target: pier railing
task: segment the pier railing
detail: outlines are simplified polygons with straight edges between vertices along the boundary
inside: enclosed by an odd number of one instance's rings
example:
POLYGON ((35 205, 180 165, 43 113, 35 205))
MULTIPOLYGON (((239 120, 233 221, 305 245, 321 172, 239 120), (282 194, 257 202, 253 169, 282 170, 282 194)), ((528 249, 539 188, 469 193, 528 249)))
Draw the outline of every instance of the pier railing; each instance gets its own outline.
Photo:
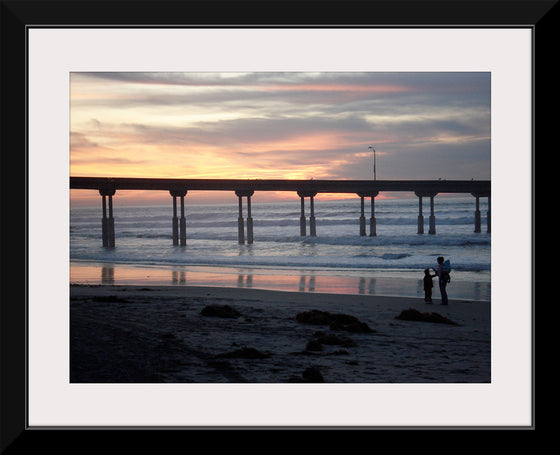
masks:
POLYGON ((487 232, 490 232, 490 205, 491 185, 489 180, 312 180, 250 179, 185 179, 139 178, 79 177, 70 177, 70 189, 97 190, 102 198, 102 246, 115 247, 114 223, 112 198, 118 190, 143 190, 168 191, 173 199, 172 236, 174 245, 186 245, 185 197, 189 191, 232 191, 237 195, 239 206, 238 229, 238 243, 245 243, 245 225, 243 215, 243 197, 247 197, 247 243, 253 243, 253 222, 251 210, 251 198, 256 191, 273 191, 296 192, 301 199, 300 236, 306 236, 305 197, 310 199, 309 231, 311 236, 316 236, 316 225, 314 209, 314 197, 319 193, 355 194, 360 197, 361 207, 359 222, 359 235, 366 236, 365 198, 371 198, 370 229, 369 236, 376 236, 375 197, 381 192, 413 192, 419 199, 418 234, 424 234, 424 219, 422 209, 422 197, 430 197, 429 234, 436 234, 436 224, 434 202, 434 197, 441 193, 467 193, 475 197, 474 232, 481 233, 481 219, 479 207, 479 197, 488 197, 487 232), (180 217, 177 212, 177 198, 180 198, 180 217))

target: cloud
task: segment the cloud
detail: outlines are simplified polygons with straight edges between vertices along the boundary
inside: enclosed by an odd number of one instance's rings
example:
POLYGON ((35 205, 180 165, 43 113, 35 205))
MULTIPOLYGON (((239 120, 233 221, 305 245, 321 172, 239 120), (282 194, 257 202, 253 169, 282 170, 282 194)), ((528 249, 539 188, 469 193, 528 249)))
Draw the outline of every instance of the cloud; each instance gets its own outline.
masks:
POLYGON ((73 73, 73 81, 77 88, 81 82, 100 80, 120 88, 120 93, 108 89, 106 96, 76 98, 76 103, 87 105, 123 106, 156 105, 168 106, 195 103, 263 102, 272 101, 294 104, 319 104, 346 103, 368 100, 377 101, 387 99, 408 103, 418 101, 425 103, 432 99, 440 103, 452 96, 460 98, 462 103, 488 97, 489 73, 316 73, 134 73, 116 73, 73 73))
POLYGON ((244 175, 285 177, 304 174, 319 178, 371 178, 371 158, 368 154, 368 146, 375 145, 379 157, 380 175, 386 178, 432 178, 436 175, 471 178, 490 174, 490 73, 294 73, 288 72, 238 73, 71 73, 71 162, 85 172, 88 162, 97 173, 112 167, 111 172, 174 176, 234 177, 244 175))
POLYGON ((88 148, 96 148, 100 145, 90 140, 89 140, 85 134, 78 132, 74 132, 70 131, 70 145, 73 150, 77 152, 77 149, 88 148))

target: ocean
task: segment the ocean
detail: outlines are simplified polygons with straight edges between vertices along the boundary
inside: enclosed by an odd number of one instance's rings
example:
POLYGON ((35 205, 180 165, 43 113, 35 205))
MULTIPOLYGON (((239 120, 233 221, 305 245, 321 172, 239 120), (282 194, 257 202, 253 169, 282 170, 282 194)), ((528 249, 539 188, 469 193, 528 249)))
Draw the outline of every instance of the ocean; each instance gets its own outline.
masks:
MULTIPOLYGON (((306 198, 307 236, 300 236, 300 201, 276 202, 259 202, 257 196, 251 200, 254 238, 254 244, 238 244, 238 204, 235 195, 229 204, 189 204, 188 195, 185 200, 187 246, 172 246, 172 204, 145 206, 120 206, 118 197, 114 197, 115 248, 103 248, 101 237, 101 202, 95 207, 72 206, 70 212, 70 283, 187 285, 247 287, 287 291, 409 296, 423 298, 423 269, 436 266, 436 257, 443 256, 451 261, 452 270, 448 293, 451 299, 490 301, 491 234, 487 232, 487 198, 480 198, 481 233, 474 233, 475 197, 451 197, 439 196, 435 198, 436 235, 428 234, 429 198, 423 199, 424 234, 417 234, 418 199, 375 199, 376 236, 369 237, 370 201, 365 199, 366 236, 360 236, 360 199, 322 200, 320 196, 315 198, 316 237, 309 236, 309 200, 306 198)), ((436 302, 439 297, 436 278, 433 291, 436 302)), ((243 214, 246 224, 247 208, 244 198, 243 214)))

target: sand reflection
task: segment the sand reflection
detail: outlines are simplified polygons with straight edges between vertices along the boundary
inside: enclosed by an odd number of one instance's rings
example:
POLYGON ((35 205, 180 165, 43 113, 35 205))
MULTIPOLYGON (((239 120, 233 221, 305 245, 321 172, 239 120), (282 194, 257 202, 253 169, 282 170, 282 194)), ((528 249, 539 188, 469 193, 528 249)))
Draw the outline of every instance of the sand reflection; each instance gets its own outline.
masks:
MULTIPOLYGON (((70 282, 78 284, 137 285, 174 285, 209 286, 266 289, 270 290, 340 294, 383 295, 396 295, 416 297, 423 299, 422 281, 415 279, 402 279, 394 277, 374 277, 339 275, 296 270, 290 271, 239 269, 227 269, 207 267, 163 268, 138 267, 116 264, 90 264, 72 263, 70 269, 70 282)), ((478 283, 453 281, 453 298, 490 301, 490 283, 478 283)))
POLYGON ((111 266, 102 266, 101 271, 101 283, 104 284, 114 284, 114 268, 111 266))

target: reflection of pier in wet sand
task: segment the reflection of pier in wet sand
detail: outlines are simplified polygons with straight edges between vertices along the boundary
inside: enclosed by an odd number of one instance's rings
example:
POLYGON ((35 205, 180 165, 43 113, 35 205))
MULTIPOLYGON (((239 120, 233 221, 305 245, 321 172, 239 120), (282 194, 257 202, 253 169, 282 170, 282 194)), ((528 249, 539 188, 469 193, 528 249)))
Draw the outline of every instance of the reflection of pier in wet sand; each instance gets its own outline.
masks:
MULTIPOLYGON (((290 273, 272 271, 247 269, 211 270, 196 267, 183 269, 136 267, 132 266, 108 264, 94 265, 77 264, 71 263, 70 282, 78 284, 132 285, 151 286, 212 286, 236 288, 247 288, 297 292, 364 295, 399 295, 423 297, 423 280, 411 277, 403 278, 373 276, 344 276, 295 270, 290 273)), ((455 298, 463 298, 469 300, 490 300, 490 283, 470 279, 467 281, 453 280, 455 298)))
POLYGON ((238 242, 252 244, 254 240, 251 199, 256 191, 294 191, 300 198, 300 236, 307 236, 307 219, 305 211, 305 199, 309 197, 309 236, 316 236, 315 196, 322 193, 341 194, 356 194, 360 197, 359 235, 367 236, 365 199, 370 198, 369 236, 376 236, 375 197, 381 192, 413 192, 419 199, 417 234, 424 234, 423 197, 430 198, 429 234, 436 234, 435 195, 442 193, 469 193, 475 198, 474 217, 474 233, 481 233, 481 217, 479 205, 480 197, 488 197, 487 232, 490 233, 490 181, 482 180, 439 180, 435 181, 427 180, 257 180, 217 179, 166 179, 132 178, 70 177, 70 188, 98 190, 102 198, 102 239, 103 247, 115 247, 115 234, 113 212, 113 197, 118 190, 149 190, 169 192, 173 199, 172 231, 173 245, 185 246, 187 242, 185 200, 188 191, 198 190, 211 191, 233 191, 238 198, 239 213, 238 220, 238 242), (247 199, 247 218, 243 217, 243 198, 247 199), (180 198, 180 213, 178 217, 177 198, 180 198))
POLYGON ((104 266, 102 267, 101 280, 102 284, 114 284, 115 279, 114 276, 114 268, 110 266, 104 266))

